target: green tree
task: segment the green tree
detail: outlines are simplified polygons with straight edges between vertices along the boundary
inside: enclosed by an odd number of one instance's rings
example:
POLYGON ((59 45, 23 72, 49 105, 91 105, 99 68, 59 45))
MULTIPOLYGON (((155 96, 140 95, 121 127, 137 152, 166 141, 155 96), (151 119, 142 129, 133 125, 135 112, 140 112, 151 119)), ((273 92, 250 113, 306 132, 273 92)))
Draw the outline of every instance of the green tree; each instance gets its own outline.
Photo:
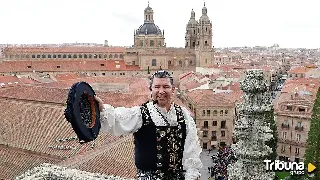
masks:
MULTIPOLYGON (((304 156, 305 162, 305 164, 311 163, 316 166, 314 167, 320 168, 320 89, 319 87, 316 97, 313 107, 312 112, 310 127, 310 129, 308 133, 307 145, 307 149, 304 156)), ((310 179, 319 180, 320 178, 320 172, 317 168, 314 176, 309 178, 310 179)))
POLYGON ((265 121, 266 123, 270 123, 270 128, 273 132, 273 138, 268 141, 265 142, 265 144, 271 148, 272 148, 273 152, 267 157, 267 159, 272 161, 273 163, 276 160, 277 156, 277 145, 278 139, 277 126, 274 117, 274 110, 272 107, 271 110, 267 112, 265 112, 265 121))

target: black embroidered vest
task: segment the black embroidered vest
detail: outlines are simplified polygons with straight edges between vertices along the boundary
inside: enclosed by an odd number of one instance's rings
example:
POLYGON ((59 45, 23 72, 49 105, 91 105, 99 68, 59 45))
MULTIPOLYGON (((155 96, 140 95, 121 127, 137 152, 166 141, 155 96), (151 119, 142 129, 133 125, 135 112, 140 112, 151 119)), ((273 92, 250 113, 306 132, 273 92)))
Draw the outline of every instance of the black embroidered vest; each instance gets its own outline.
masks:
POLYGON ((135 162, 137 169, 144 171, 151 171, 156 172, 156 174, 162 175, 165 173, 172 173, 179 172, 183 171, 182 161, 185 141, 186 135, 186 128, 185 119, 181 107, 175 104, 173 105, 176 111, 178 126, 156 126, 152 120, 147 105, 148 101, 141 106, 141 110, 143 122, 142 127, 138 131, 134 133, 135 153, 135 162))

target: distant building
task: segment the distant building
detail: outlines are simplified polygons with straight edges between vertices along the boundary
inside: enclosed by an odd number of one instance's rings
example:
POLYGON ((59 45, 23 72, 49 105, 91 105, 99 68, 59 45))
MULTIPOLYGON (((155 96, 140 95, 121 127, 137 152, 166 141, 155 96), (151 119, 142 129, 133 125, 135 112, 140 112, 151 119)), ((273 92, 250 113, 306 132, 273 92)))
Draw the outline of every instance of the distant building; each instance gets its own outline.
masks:
POLYGON ((278 135, 278 147, 277 152, 280 160, 286 161, 289 157, 291 161, 303 162, 304 158, 305 151, 307 146, 308 133, 310 129, 310 123, 315 96, 319 86, 319 83, 315 84, 311 84, 304 79, 301 80, 304 81, 304 84, 289 84, 285 86, 282 93, 279 98, 276 102, 275 107, 275 117, 277 125, 278 135))

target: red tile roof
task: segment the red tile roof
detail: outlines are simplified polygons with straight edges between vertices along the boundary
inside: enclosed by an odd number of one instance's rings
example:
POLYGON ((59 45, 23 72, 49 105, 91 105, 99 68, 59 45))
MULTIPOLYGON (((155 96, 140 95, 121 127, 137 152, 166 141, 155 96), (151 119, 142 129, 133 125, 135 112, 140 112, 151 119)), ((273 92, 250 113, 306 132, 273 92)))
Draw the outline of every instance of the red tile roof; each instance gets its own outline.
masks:
POLYGON ((73 79, 80 78, 81 76, 75 73, 61 73, 59 74, 53 75, 54 78, 58 81, 70 80, 73 79))
POLYGON ((230 98, 226 98, 227 96, 230 97, 230 95, 226 95, 225 93, 215 93, 211 90, 194 90, 190 92, 187 92, 187 96, 188 96, 195 102, 197 106, 222 106, 224 107, 229 106, 233 106, 233 102, 228 99, 230 98))
POLYGON ((4 61, 0 62, 0 72, 31 72, 36 71, 54 72, 85 71, 119 71, 136 70, 140 70, 139 66, 127 66, 123 60, 82 60, 84 61, 78 60, 56 60, 44 61, 40 60, 38 61, 4 61))
POLYGON ((287 72, 289 73, 302 74, 303 74, 309 71, 311 69, 304 67, 296 67, 291 69, 287 72))
POLYGON ((39 83, 26 77, 9 76, 0 76, 0 88, 12 87, 25 85, 26 84, 37 84, 39 83))
POLYGON ((208 82, 204 82, 200 83, 195 80, 191 81, 181 85, 181 89, 182 91, 186 90, 190 90, 201 86, 202 85, 206 84, 208 82))
POLYGON ((74 47, 71 46, 67 47, 7 47, 4 49, 4 53, 16 54, 23 53, 124 53, 126 49, 125 47, 74 47))
POLYGON ((62 161, 56 158, 50 158, 47 156, 39 155, 32 153, 30 153, 30 151, 7 147, 3 145, 0 145, 0 154, 1 158, 0 171, 0 179, 13 179, 18 176, 30 169, 34 167, 38 166, 43 163, 50 163, 54 164, 59 162, 62 161))
POLYGON ((285 81, 285 85, 290 84, 315 84, 320 83, 320 79, 316 78, 296 78, 294 79, 288 79, 285 81))
POLYGON ((99 148, 96 148, 92 153, 88 153, 76 156, 66 161, 61 163, 62 166, 65 166, 78 169, 84 171, 95 173, 100 173, 117 176, 129 178, 134 178, 136 174, 136 168, 134 162, 134 146, 133 139, 131 135, 125 136, 117 141, 113 143, 105 145, 99 148))

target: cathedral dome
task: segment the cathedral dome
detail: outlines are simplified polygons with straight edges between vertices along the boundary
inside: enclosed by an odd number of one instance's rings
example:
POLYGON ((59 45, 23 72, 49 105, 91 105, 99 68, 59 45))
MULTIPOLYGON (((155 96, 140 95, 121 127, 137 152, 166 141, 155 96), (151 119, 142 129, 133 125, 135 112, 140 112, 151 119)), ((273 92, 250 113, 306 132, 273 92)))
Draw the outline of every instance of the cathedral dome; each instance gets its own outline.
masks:
POLYGON ((150 35, 148 34, 162 35, 162 33, 159 27, 153 23, 144 23, 144 24, 140 26, 138 30, 137 29, 136 34, 143 34, 150 35))

